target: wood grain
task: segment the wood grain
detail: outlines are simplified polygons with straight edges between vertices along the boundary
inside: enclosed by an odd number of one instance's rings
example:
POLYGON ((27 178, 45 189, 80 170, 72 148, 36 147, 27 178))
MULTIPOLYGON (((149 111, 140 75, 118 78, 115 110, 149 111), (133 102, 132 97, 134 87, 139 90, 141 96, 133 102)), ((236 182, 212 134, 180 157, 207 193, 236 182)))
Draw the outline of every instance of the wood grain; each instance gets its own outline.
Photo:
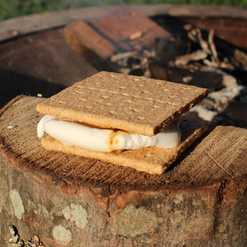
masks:
POLYGON ((12 164, 18 167, 48 173, 58 181, 68 181, 68 183, 81 184, 88 184, 103 187, 121 188, 125 190, 132 189, 141 189, 176 188, 206 185, 225 180, 225 179, 236 180, 247 175, 247 168, 246 164, 247 156, 247 130, 240 128, 220 126, 215 129, 199 144, 193 149, 189 150, 186 157, 177 162, 171 170, 161 175, 150 175, 127 168, 118 167, 95 160, 52 152, 49 152, 41 148, 40 143, 36 136, 36 125, 40 117, 38 115, 35 110, 35 105, 43 99, 28 97, 21 97, 8 104, 2 111, 0 118, 0 144, 1 154, 6 156, 12 164))

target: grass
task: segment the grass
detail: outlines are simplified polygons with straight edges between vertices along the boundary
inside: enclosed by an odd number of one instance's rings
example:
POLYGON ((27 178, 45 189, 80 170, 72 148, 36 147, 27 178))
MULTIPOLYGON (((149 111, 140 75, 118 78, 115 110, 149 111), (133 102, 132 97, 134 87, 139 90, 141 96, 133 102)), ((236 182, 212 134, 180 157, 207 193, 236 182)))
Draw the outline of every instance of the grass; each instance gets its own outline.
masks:
POLYGON ((247 7, 247 0, 0 0, 0 20, 6 19, 22 15, 26 15, 48 11, 55 10, 70 9, 68 8, 87 6, 94 5, 117 4, 123 3, 130 4, 144 4, 142 3, 151 4, 161 3, 178 4, 214 4, 218 5, 223 4, 247 7))

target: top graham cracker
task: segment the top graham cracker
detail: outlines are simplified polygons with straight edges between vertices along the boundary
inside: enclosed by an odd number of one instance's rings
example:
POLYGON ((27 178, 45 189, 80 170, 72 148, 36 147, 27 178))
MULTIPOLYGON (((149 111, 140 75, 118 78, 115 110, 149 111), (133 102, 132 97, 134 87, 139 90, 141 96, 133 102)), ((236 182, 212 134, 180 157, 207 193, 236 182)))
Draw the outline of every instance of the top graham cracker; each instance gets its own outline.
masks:
POLYGON ((207 89, 165 81, 116 73, 106 72, 100 72, 94 75, 74 84, 66 89, 42 102, 37 105, 37 111, 43 114, 51 115, 60 119, 82 123, 102 128, 120 129, 132 133, 147 135, 153 135, 158 132, 160 128, 168 125, 184 112, 188 110, 206 95, 207 89))

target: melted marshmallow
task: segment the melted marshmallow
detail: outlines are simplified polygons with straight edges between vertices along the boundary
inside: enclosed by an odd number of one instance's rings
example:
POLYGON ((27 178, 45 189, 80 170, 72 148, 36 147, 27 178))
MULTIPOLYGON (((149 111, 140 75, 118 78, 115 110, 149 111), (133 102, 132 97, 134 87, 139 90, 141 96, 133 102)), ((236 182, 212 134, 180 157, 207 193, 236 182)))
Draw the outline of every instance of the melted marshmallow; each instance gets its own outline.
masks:
POLYGON ((180 133, 176 128, 168 129, 165 131, 153 136, 148 136, 136 134, 130 134, 126 132, 110 130, 111 129, 103 129, 90 127, 82 124, 71 122, 66 121, 58 120, 51 116, 46 115, 42 118, 38 124, 37 129, 37 134, 39 138, 43 137, 45 133, 57 140, 67 145, 71 145, 95 151, 108 152, 116 150, 127 150, 140 149, 140 148, 156 146, 162 148, 173 148, 179 145, 181 137, 180 138, 180 133))

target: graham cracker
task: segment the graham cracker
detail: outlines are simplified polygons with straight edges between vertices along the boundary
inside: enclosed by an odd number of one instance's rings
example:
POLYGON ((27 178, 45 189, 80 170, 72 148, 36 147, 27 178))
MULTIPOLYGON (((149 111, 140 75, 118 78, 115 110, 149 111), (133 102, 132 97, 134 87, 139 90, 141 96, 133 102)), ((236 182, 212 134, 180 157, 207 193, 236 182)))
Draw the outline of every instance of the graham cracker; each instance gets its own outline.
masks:
POLYGON ((198 137, 202 135, 204 128, 198 128, 190 133, 182 142, 177 148, 170 149, 166 149, 155 147, 151 147, 134 150, 115 151, 115 152, 108 153, 93 151, 74 146, 66 145, 62 143, 47 135, 41 139, 41 144, 46 150, 62 152, 67 154, 71 154, 88 158, 97 159, 102 161, 111 163, 117 165, 134 168, 135 170, 145 172, 151 174, 162 174, 170 164, 174 162, 183 151, 195 141, 198 137))
POLYGON ((158 132, 160 128, 168 125, 184 112, 188 110, 206 95, 207 89, 175 83, 147 78, 107 72, 100 72, 79 82, 44 101, 37 105, 37 111, 43 114, 48 114, 64 120, 83 123, 102 128, 120 129, 132 133, 136 133, 151 136, 158 132))

